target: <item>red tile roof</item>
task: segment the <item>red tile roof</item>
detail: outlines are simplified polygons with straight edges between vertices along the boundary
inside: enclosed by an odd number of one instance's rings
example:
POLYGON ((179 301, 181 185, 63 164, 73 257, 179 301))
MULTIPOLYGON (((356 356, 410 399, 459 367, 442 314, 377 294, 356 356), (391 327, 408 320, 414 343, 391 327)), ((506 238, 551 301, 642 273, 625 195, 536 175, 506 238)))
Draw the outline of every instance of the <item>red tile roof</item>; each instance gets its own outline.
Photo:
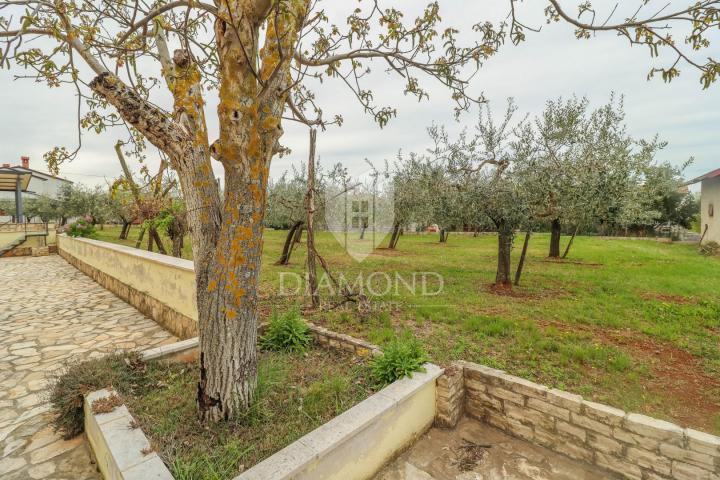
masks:
POLYGON ((689 185, 697 183, 707 179, 713 178, 720 177, 720 168, 717 169, 709 172, 685 183, 685 185, 689 185))

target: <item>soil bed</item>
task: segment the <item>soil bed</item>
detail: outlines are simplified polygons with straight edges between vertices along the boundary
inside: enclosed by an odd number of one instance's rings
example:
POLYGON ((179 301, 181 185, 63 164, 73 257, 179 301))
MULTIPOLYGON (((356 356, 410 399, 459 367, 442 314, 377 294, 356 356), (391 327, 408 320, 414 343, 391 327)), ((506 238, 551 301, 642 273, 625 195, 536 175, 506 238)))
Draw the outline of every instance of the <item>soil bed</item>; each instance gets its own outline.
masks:
POLYGON ((196 364, 172 364, 164 362, 150 362, 144 374, 145 380, 128 391, 120 392, 125 403, 140 427, 177 480, 227 480, 256 464, 358 403, 373 393, 371 371, 368 363, 349 354, 316 346, 303 353, 260 352, 257 397, 250 410, 239 419, 214 425, 204 425, 197 420, 195 400, 198 372, 196 364))

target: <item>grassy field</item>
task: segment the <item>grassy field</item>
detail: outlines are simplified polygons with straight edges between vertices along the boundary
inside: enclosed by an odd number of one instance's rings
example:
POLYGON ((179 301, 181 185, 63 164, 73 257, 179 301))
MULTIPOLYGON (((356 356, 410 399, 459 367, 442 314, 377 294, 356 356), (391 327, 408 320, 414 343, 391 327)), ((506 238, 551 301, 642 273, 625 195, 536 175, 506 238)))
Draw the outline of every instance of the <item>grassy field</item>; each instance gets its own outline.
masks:
MULTIPOLYGON (((720 259, 700 256, 693 245, 659 243, 651 240, 627 240, 578 237, 567 261, 547 260, 549 236, 540 234, 533 236, 521 286, 510 292, 493 291, 497 237, 451 234, 447 244, 438 244, 436 235, 404 235, 395 251, 379 249, 360 263, 349 257, 331 234, 319 233, 317 243, 319 251, 337 273, 354 282, 359 274, 366 279, 374 272, 387 272, 393 280, 396 274, 409 283, 414 272, 434 272, 442 278, 442 292, 433 296, 413 295, 403 283, 383 295, 371 297, 371 310, 361 313, 353 305, 331 308, 337 297, 323 296, 329 306, 318 312, 306 311, 305 317, 331 328, 382 344, 399 335, 415 335, 423 341, 435 362, 463 359, 490 365, 523 377, 580 394, 594 400, 664 418, 708 431, 720 432, 720 259)), ((290 278, 286 272, 303 273, 305 246, 299 245, 289 266, 274 265, 284 242, 284 232, 266 231, 262 273, 263 313, 305 300, 299 296, 281 295, 281 277, 290 278)), ((107 227, 99 233, 102 240, 117 242, 118 228, 107 227)), ((385 290, 385 277, 380 274, 370 277, 376 293, 385 290)), ((440 286, 436 276, 428 276, 430 291, 440 286)), ((126 243, 134 245, 137 228, 126 243)), ((516 262, 519 251, 516 247, 512 260, 516 262)))

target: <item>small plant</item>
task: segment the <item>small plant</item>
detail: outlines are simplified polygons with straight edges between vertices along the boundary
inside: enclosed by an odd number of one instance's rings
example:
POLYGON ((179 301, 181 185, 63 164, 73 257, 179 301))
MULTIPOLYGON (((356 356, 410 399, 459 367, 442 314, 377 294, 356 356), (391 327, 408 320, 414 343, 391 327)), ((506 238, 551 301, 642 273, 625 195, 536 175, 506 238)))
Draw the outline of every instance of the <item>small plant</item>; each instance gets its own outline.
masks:
POLYGON ((294 307, 281 315, 274 312, 271 318, 265 334, 260 341, 261 347, 267 350, 281 351, 300 352, 306 351, 312 339, 309 333, 308 327, 301 317, 298 307, 294 307))
POLYGON ((374 359, 372 366, 373 374, 378 385, 381 386, 387 385, 397 380, 406 376, 411 377, 413 372, 424 371, 422 365, 428 361, 429 359, 421 343, 416 338, 405 338, 391 341, 384 349, 384 355, 374 359))
POLYGON ((79 219, 73 223, 68 226, 66 232, 69 236, 74 237, 93 238, 97 237, 96 231, 94 226, 91 222, 86 219, 79 219))

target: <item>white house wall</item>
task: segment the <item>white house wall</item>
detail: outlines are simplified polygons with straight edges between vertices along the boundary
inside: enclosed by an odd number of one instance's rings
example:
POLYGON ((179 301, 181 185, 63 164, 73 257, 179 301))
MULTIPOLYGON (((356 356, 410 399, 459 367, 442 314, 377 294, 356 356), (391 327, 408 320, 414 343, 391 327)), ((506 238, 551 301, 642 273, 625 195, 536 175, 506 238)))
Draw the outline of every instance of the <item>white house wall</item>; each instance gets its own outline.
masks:
POLYGON ((701 186, 701 233, 704 232, 707 224, 707 232, 702 243, 713 241, 720 243, 720 177, 703 180, 701 186), (712 203, 715 214, 710 218, 709 212, 709 208, 712 203))

